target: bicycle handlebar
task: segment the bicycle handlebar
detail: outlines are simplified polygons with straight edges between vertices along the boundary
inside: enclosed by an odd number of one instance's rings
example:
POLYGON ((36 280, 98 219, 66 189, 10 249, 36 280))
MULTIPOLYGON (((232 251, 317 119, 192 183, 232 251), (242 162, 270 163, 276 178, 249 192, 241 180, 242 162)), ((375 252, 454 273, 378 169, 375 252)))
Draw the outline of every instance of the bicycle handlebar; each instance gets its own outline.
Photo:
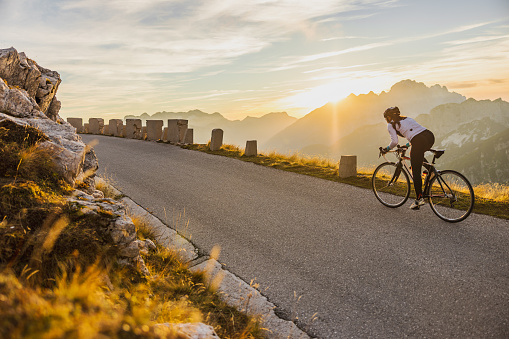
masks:
POLYGON ((379 154, 379 158, 380 156, 384 157, 384 159, 388 161, 388 160, 385 156, 387 153, 392 152, 394 152, 403 155, 409 147, 410 146, 403 145, 405 146, 402 146, 398 144, 395 149, 391 150, 383 149, 385 148, 381 147, 379 149, 380 153, 379 154))

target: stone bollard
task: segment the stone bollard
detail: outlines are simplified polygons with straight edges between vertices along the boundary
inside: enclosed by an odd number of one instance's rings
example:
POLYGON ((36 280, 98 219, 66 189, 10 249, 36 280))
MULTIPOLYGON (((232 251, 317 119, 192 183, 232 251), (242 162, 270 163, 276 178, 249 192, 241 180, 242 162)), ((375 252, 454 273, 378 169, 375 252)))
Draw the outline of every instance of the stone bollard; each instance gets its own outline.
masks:
POLYGON ((220 150, 221 147, 223 142, 223 130, 221 129, 213 129, 212 132, 210 146, 210 150, 212 151, 216 151, 220 150))
POLYGON ((110 135, 109 132, 109 125, 105 125, 103 126, 103 130, 102 134, 105 135, 110 135))
POLYGON ((191 144, 195 143, 193 141, 194 137, 194 133, 193 129, 187 128, 183 143, 186 144, 191 144))
POLYGON ((179 132, 178 123, 179 119, 168 119, 167 136, 167 141, 173 143, 178 143, 179 141, 179 132))
POLYGON ((84 133, 87 133, 88 135, 89 131, 89 123, 84 123, 84 133))
POLYGON ((357 156, 353 155, 348 155, 344 156, 341 156, 339 164, 339 168, 338 173, 340 178, 345 178, 358 175, 357 174, 357 156))
POLYGON ((257 141, 255 140, 250 140, 246 142, 246 146, 244 154, 246 156, 257 156, 257 141))
POLYGON ((104 124, 104 119, 100 118, 90 118, 89 121, 89 133, 94 134, 103 134, 104 124))
POLYGON ((162 139, 163 124, 163 120, 147 120, 146 122, 147 136, 147 140, 158 140, 162 139))
POLYGON ((142 123, 141 119, 127 119, 126 122, 126 126, 124 138, 138 139, 142 139, 142 123))
POLYGON ((180 143, 184 143, 186 132, 188 128, 188 120, 183 119, 179 119, 177 124, 178 124, 179 137, 179 141, 180 143))
POLYGON ((82 118, 67 118, 67 122, 73 126, 76 130, 77 133, 83 133, 84 131, 83 122, 82 118))
POLYGON ((123 120, 121 119, 110 119, 109 121, 108 128, 109 126, 108 133, 110 135, 112 135, 117 137, 122 135, 123 125, 123 120))

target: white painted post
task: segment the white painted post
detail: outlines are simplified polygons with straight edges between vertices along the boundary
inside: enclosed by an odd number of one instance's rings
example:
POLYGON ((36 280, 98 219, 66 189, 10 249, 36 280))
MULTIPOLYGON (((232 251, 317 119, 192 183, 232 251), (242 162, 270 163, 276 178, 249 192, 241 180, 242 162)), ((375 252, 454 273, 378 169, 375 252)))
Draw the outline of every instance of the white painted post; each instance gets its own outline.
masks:
POLYGON ((342 155, 340 159, 338 173, 340 178, 345 178, 353 176, 357 176, 357 156, 355 155, 348 155, 344 156, 342 155))

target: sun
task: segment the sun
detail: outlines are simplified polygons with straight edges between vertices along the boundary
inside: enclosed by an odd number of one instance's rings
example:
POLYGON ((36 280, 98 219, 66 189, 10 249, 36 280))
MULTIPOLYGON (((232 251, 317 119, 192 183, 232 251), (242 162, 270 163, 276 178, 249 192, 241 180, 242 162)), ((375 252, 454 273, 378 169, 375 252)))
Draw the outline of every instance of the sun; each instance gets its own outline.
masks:
POLYGON ((335 103, 347 97, 352 93, 356 95, 369 93, 371 91, 378 93, 384 89, 390 81, 389 79, 382 77, 370 78, 347 78, 337 79, 331 82, 312 87, 294 91, 294 94, 283 99, 284 104, 290 108, 294 107, 305 108, 312 110, 320 107, 330 102, 335 103))
POLYGON ((310 88, 306 88, 284 99, 287 104, 293 107, 305 107, 313 109, 320 107, 330 102, 335 103, 345 98, 352 93, 358 95, 358 94, 367 93, 372 90, 365 84, 359 81, 356 82, 347 80, 348 81, 336 81, 310 88))

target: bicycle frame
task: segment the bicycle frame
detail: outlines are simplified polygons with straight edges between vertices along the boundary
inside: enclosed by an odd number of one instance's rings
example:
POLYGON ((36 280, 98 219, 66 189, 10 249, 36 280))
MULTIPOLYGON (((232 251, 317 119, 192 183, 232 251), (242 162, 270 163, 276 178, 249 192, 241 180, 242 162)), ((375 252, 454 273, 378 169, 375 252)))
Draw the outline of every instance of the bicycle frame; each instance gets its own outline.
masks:
MULTIPOLYGON (((389 184, 390 185, 399 178, 400 171, 403 170, 407 173, 413 184, 414 182, 413 174, 411 170, 407 163, 411 158, 405 155, 407 148, 401 147, 400 148, 399 144, 397 149, 389 151, 382 155, 385 160, 392 163, 396 164, 397 169, 390 181, 389 184), (395 153, 395 155, 398 160, 396 163, 389 161, 386 157, 386 153, 395 153)), ((432 163, 426 162, 428 161, 423 162, 423 166, 427 169, 427 173, 424 179, 423 186, 423 197, 428 198, 430 195, 430 186, 429 186, 431 175, 433 174, 437 176, 437 181, 440 185, 443 191, 445 192, 442 185, 443 181, 440 178, 440 173, 434 166, 435 162, 435 158, 434 156, 432 163)), ((446 182, 445 185, 449 188, 446 182)))

